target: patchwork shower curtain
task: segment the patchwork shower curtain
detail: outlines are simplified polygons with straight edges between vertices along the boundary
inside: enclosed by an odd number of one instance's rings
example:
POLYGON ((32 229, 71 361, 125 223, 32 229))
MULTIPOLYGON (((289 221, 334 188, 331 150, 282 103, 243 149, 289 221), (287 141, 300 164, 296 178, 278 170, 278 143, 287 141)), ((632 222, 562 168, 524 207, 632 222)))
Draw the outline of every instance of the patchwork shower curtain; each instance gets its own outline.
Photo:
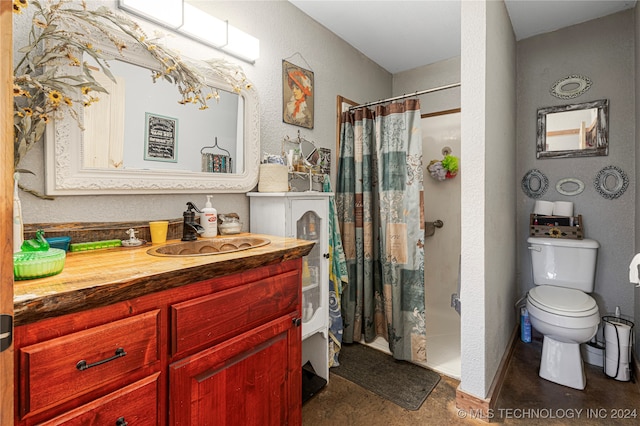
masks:
POLYGON ((336 205, 348 272, 348 284, 342 294, 342 310, 344 326, 343 342, 372 341, 378 336, 386 338, 394 358, 403 360, 426 361, 425 303, 424 280, 424 256, 422 148, 419 99, 411 99, 371 109, 364 108, 342 113, 341 120, 340 155, 337 180, 336 205))

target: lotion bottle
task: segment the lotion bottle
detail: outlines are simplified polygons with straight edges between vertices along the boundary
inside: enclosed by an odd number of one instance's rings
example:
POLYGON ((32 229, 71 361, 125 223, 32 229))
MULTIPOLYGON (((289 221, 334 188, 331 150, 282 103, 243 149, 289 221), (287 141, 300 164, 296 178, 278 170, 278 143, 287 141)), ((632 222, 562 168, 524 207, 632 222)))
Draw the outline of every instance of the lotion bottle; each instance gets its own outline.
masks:
POLYGON ((200 225, 204 228, 204 232, 200 235, 203 237, 215 237, 217 234, 217 210, 212 207, 211 200, 212 195, 207 195, 207 201, 205 205, 200 216, 200 225))

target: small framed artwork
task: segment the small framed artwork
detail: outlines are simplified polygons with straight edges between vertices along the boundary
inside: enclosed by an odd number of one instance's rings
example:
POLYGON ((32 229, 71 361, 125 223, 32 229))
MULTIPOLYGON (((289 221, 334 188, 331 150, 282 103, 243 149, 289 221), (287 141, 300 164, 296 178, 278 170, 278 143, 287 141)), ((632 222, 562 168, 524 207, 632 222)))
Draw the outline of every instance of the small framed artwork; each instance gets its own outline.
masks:
POLYGON ((311 129, 314 127, 314 76, 313 72, 299 67, 284 60, 282 61, 283 73, 283 121, 286 123, 311 129))
POLYGON ((330 174, 331 168, 331 149, 327 148, 321 148, 323 147, 317 149, 319 155, 318 164, 320 165, 322 174, 330 174))
POLYGON ((178 119, 159 115, 151 113, 145 113, 145 143, 144 160, 168 162, 177 162, 177 141, 178 119))

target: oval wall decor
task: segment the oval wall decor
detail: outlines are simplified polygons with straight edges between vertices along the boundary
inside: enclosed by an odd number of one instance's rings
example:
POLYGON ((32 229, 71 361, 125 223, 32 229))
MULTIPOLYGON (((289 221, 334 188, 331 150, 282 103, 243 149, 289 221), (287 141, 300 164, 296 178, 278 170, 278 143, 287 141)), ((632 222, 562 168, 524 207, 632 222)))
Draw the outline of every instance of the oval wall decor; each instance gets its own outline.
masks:
POLYGON ((537 199, 541 197, 547 191, 548 187, 548 179, 543 173, 536 169, 530 169, 525 175, 522 180, 521 186, 524 193, 531 198, 537 199))
POLYGON ((615 199, 621 196, 626 190, 629 184, 629 179, 623 170, 615 166, 606 166, 598 172, 594 181, 594 185, 596 189, 600 194, 602 196, 607 199, 615 199))
POLYGON ((557 192, 563 195, 572 196, 578 195, 583 192, 585 187, 584 183, 580 180, 576 178, 564 178, 559 180, 556 184, 556 188, 557 192))
POLYGON ((583 94, 588 91, 592 84, 591 80, 586 77, 578 75, 571 75, 555 82, 549 92, 554 96, 561 99, 573 99, 583 94))

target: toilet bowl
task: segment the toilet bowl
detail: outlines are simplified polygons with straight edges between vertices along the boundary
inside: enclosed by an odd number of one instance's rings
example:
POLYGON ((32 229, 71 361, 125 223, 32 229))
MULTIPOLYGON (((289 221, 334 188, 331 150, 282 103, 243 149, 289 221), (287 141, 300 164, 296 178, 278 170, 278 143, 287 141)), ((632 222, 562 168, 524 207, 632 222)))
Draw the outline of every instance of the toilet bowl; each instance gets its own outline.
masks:
POLYGON ((532 327, 544 335, 543 348, 539 374, 542 378, 562 385, 581 390, 585 388, 586 382, 580 349, 580 344, 585 343, 596 335, 600 321, 599 311, 595 299, 580 290, 549 285, 539 285, 529 291, 526 304, 529 314, 532 327))

